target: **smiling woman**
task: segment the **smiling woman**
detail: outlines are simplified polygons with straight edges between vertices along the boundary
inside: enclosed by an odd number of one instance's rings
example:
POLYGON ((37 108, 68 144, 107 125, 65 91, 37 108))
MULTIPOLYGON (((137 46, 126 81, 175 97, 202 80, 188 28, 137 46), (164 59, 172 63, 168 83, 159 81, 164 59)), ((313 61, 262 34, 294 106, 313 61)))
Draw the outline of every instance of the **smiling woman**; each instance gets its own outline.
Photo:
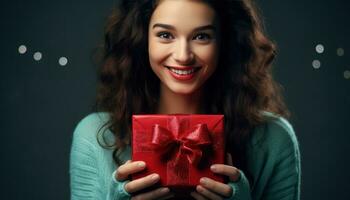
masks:
POLYGON ((215 27, 219 25, 216 18, 215 11, 209 5, 199 1, 163 1, 153 13, 149 24, 148 43, 149 59, 151 68, 160 80, 160 103, 158 113, 196 113, 199 107, 196 102, 200 102, 200 98, 203 88, 202 86, 213 73, 217 67, 218 49, 219 44, 215 27), (173 106, 166 106, 164 102, 169 102, 170 98, 173 106), (185 100, 186 95, 189 100, 185 100), (181 10, 181 15, 178 14, 181 10))
POLYGON ((99 86, 96 107, 99 112, 93 113, 82 120, 75 129, 71 153, 70 167, 72 199, 168 199, 178 195, 166 187, 155 187, 162 177, 155 173, 135 180, 129 180, 130 175, 145 170, 148 163, 141 161, 131 161, 130 150, 131 116, 135 114, 223 114, 225 118, 224 132, 226 144, 227 162, 223 164, 213 164, 210 168, 211 172, 225 176, 228 182, 222 183, 203 176, 188 197, 199 200, 206 199, 228 199, 243 200, 256 199, 275 200, 279 199, 298 200, 300 195, 300 160, 298 143, 292 127, 286 119, 288 111, 283 102, 278 85, 273 79, 271 73, 271 64, 275 55, 274 45, 264 34, 254 4, 248 0, 122 0, 109 19, 106 28, 103 55, 99 75, 99 86))

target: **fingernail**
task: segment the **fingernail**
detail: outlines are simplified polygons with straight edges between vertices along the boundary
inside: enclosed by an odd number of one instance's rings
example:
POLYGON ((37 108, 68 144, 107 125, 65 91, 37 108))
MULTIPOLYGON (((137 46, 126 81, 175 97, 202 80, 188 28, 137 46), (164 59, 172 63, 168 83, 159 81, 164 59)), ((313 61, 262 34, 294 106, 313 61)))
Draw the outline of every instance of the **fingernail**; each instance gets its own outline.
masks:
POLYGON ((204 191, 202 187, 201 186, 197 186, 197 188, 196 188, 198 192, 203 192, 204 191))
POLYGON ((145 167, 145 162, 139 162, 138 165, 140 167, 145 167))
POLYGON ((155 174, 151 176, 152 181, 153 180, 157 180, 159 177, 159 175, 157 174, 155 174))
POLYGON ((215 165, 213 165, 209 168, 214 172, 217 170, 217 169, 215 165))
POLYGON ((205 178, 201 178, 200 181, 201 184, 206 184, 207 183, 207 179, 205 178))

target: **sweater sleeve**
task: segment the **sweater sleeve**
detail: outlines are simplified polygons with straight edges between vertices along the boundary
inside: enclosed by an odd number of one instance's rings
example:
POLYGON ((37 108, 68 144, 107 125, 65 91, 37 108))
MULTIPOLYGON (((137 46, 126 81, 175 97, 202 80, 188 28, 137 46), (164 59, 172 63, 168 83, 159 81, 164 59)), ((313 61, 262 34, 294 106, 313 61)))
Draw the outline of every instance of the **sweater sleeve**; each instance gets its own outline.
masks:
POLYGON ((96 140, 96 133, 99 124, 96 120, 96 116, 89 115, 78 124, 73 134, 73 138, 70 157, 70 178, 71 196, 71 200, 125 200, 129 198, 119 195, 120 185, 125 186, 120 182, 115 182, 112 178, 112 174, 110 174, 108 186, 105 183, 105 177, 101 177, 102 175, 101 170, 103 170, 100 166, 106 165, 104 163, 100 163, 99 155, 101 155, 101 150, 96 140))
POLYGON ((233 192, 231 197, 225 200, 250 200, 252 199, 251 195, 249 182, 246 177, 243 171, 240 170, 240 177, 238 181, 236 182, 229 182, 228 185, 231 186, 233 192))
POLYGON ((233 194, 228 200, 299 200, 300 196, 300 185, 301 179, 299 146, 296 136, 292 127, 286 119, 279 117, 267 112, 266 115, 269 119, 266 123, 258 127, 254 132, 251 142, 248 146, 247 158, 248 160, 248 171, 251 178, 249 182, 244 172, 240 170, 241 176, 240 181, 227 183, 233 188, 233 194))
POLYGON ((291 125, 284 118, 278 117, 268 123, 264 128, 264 139, 261 146, 256 144, 253 158, 257 168, 254 169, 255 177, 254 184, 252 193, 253 199, 260 200, 299 200, 300 196, 300 181, 301 177, 300 164, 300 157, 298 141, 291 125))
POLYGON ((272 131, 278 131, 281 133, 275 133, 276 137, 271 142, 270 147, 275 146, 275 149, 270 149, 271 155, 274 159, 271 176, 267 183, 263 198, 267 200, 299 200, 300 196, 300 178, 301 174, 300 167, 300 156, 299 147, 296 136, 292 127, 287 121, 281 118, 275 122, 276 124, 271 126, 272 131))

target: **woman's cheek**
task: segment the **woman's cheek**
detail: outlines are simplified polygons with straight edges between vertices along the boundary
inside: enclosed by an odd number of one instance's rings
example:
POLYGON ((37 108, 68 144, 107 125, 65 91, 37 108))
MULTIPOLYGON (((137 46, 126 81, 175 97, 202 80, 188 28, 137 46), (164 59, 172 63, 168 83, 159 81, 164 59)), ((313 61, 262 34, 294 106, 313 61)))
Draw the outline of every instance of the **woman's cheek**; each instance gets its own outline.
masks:
POLYGON ((159 64, 165 60, 167 56, 167 52, 169 51, 169 46, 165 45, 166 44, 161 44, 154 42, 155 43, 151 44, 150 45, 149 51, 150 61, 152 65, 157 64, 159 64))
POLYGON ((208 66, 209 69, 206 70, 211 71, 212 71, 216 69, 218 54, 217 50, 217 46, 214 44, 204 47, 198 48, 196 52, 197 52, 197 56, 201 61, 203 63, 208 66))

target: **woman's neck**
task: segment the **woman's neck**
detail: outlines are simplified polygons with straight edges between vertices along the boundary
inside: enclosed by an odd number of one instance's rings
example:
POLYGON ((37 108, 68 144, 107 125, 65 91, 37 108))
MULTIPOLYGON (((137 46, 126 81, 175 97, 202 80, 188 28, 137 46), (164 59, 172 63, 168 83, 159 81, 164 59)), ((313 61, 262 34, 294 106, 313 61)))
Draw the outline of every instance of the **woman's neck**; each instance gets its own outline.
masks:
POLYGON ((161 84, 160 93, 159 104, 157 112, 159 114, 197 114, 201 113, 201 111, 200 106, 201 108, 200 99, 201 95, 200 91, 194 93, 189 95, 178 94, 173 92, 166 87, 165 85, 161 84))

